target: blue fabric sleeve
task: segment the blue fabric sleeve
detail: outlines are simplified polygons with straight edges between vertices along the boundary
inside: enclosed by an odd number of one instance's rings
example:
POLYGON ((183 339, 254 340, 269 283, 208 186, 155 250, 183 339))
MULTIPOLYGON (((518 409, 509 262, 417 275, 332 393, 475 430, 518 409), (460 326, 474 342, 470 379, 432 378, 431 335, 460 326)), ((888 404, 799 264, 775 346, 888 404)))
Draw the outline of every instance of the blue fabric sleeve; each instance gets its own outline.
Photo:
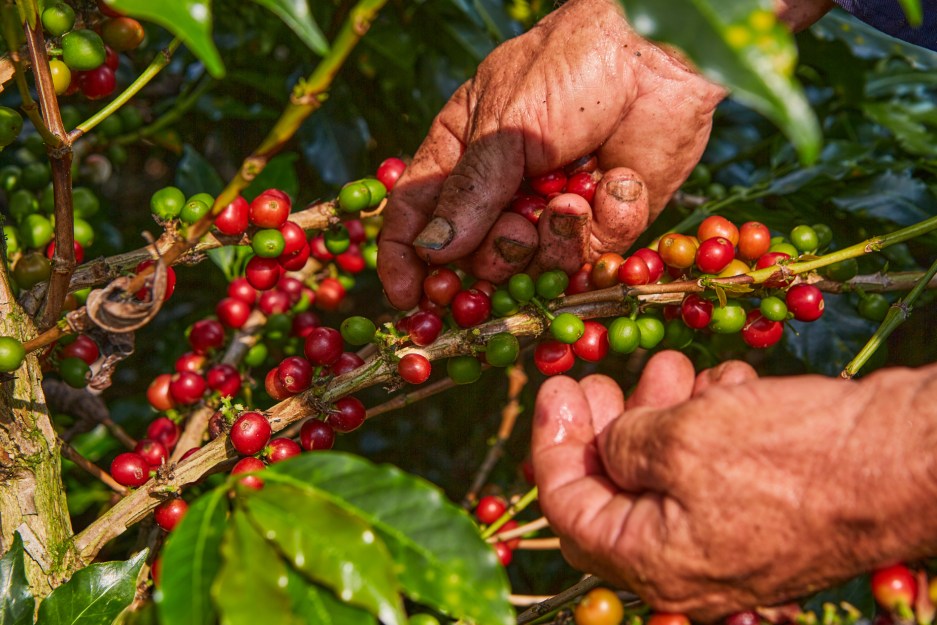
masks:
POLYGON ((915 28, 909 24, 901 7, 897 0, 834 0, 835 3, 854 16, 881 31, 898 38, 932 50, 937 50, 937 0, 921 0, 923 15, 923 22, 920 27, 915 28))

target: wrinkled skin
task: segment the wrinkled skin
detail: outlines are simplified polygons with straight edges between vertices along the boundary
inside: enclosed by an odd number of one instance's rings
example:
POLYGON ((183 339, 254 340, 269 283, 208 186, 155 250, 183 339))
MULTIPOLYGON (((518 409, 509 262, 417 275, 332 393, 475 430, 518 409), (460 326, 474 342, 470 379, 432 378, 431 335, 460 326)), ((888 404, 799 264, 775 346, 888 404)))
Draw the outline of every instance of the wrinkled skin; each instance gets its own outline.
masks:
POLYGON ((937 467, 931 450, 937 438, 937 368, 886 370, 854 383, 815 376, 759 379, 747 364, 730 361, 696 376, 688 359, 676 352, 663 352, 650 359, 635 391, 626 401, 615 381, 603 376, 590 376, 579 382, 563 377, 550 379, 539 391, 534 420, 533 461, 542 509, 562 541, 563 554, 572 565, 633 590, 659 611, 687 613, 693 620, 712 621, 727 614, 795 598, 879 566, 937 553, 937 523, 932 510, 937 492, 937 467))
POLYGON ((390 301, 401 309, 417 304, 427 263, 442 264, 460 260, 479 277, 499 282, 528 266, 536 271, 556 265, 555 258, 571 258, 580 263, 606 251, 626 249, 656 215, 696 164, 709 137, 713 109, 726 92, 690 70, 682 61, 634 34, 617 3, 610 0, 571 0, 528 32, 501 45, 479 66, 476 76, 461 87, 441 111, 403 177, 398 182, 387 207, 379 246, 378 271, 390 301), (524 176, 541 175, 594 151, 602 169, 612 169, 601 182, 594 212, 580 207, 549 206, 538 228, 504 211, 524 176))

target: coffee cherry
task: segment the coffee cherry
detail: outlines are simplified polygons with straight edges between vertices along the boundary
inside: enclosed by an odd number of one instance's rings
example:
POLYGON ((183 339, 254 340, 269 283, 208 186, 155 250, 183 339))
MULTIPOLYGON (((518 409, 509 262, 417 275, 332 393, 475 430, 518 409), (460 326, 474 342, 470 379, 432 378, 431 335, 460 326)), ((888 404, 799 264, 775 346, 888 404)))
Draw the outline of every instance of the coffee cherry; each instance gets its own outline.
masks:
POLYGON ((510 207, 511 211, 522 216, 536 226, 538 224, 543 211, 547 205, 547 200, 541 196, 529 194, 518 194, 511 202, 510 207))
POLYGON ((186 352, 177 358, 174 364, 174 368, 176 372, 180 373, 184 372, 201 373, 207 359, 204 355, 193 352, 186 352))
POLYGON ((260 228, 279 229, 287 220, 291 210, 291 202, 288 196, 275 190, 267 190, 260 194, 249 204, 249 221, 260 228))
MULTIPOLYGON (((166 266, 164 301, 168 300, 174 292, 176 281, 176 274, 172 267, 166 266)), ((135 293, 135 297, 143 302, 150 297, 150 286, 152 283, 152 273, 146 282, 147 285, 135 293)), ((143 261, 136 266, 135 272, 140 273, 144 270, 154 265, 156 261, 152 260, 143 261)))
POLYGON ((150 466, 144 458, 136 453, 130 452, 122 453, 115 457, 110 466, 110 474, 119 484, 129 487, 137 487, 143 485, 148 481, 149 477, 150 466))
POLYGON ((64 358, 76 357, 81 359, 89 365, 93 364, 98 358, 100 354, 97 344, 88 335, 80 334, 74 340, 62 349, 61 356, 64 358))
MULTIPOLYGON (((291 271, 298 271, 304 268, 310 256, 311 251, 308 244, 304 243, 299 250, 291 254, 283 254, 277 258, 277 261, 284 270, 291 271)), ((287 224, 292 223, 287 221, 287 224)))
POLYGON ((277 368, 277 378, 284 389, 293 395, 304 391, 311 386, 313 375, 313 368, 309 361, 304 358, 297 356, 291 356, 283 359, 277 368))
POLYGON ((669 267, 684 269, 691 267, 694 262, 696 254, 696 246, 690 238, 684 235, 676 233, 670 233, 665 235, 660 239, 657 250, 665 264, 669 267))
POLYGON ((871 293, 860 299, 857 308, 860 315, 865 318, 873 321, 880 322, 884 321, 890 307, 890 303, 883 295, 876 293, 871 293))
POLYGON ((223 325, 219 321, 212 319, 203 319, 193 324, 188 339, 190 344, 195 352, 199 354, 206 354, 223 346, 225 338, 225 333, 223 325))
POLYGON ((83 95, 90 100, 96 100, 108 97, 113 93, 116 87, 116 75, 113 69, 104 64, 92 70, 82 72, 77 76, 79 87, 83 95))
POLYGON ((514 363, 518 356, 520 347, 518 339, 512 334, 508 332, 501 332, 491 336, 486 344, 485 355, 486 360, 490 365, 500 367, 505 367, 514 363))
POLYGON ((398 374, 407 382, 414 384, 420 384, 424 382, 429 378, 432 369, 430 361, 426 357, 421 354, 415 353, 408 353, 401 358, 397 365, 398 374))
POLYGON ((753 310, 748 313, 745 325, 742 329, 741 334, 745 343, 754 348, 767 348, 777 343, 780 339, 783 333, 783 324, 779 322, 770 320, 764 317, 759 310, 753 310))
POLYGON ((160 442, 167 450, 171 451, 175 446, 180 436, 180 432, 179 428, 172 420, 167 417, 158 417, 151 422, 148 427, 146 433, 147 438, 160 442))
MULTIPOLYGON (((768 252, 758 258, 756 265, 756 269, 762 269, 777 265, 781 265, 782 261, 786 261, 790 259, 790 255, 782 252, 768 252)), ((769 279, 765 280, 764 285, 770 288, 781 288, 791 283, 795 279, 791 276, 786 276, 780 268, 769 279)))
POLYGON ((273 288, 277 283, 281 274, 281 269, 279 264, 276 259, 254 256, 248 262, 245 269, 245 276, 249 284, 255 289, 263 291, 273 288))
POLYGON ((450 269, 443 267, 438 267, 431 270, 423 282, 423 291, 430 301, 441 306, 448 306, 457 293, 461 290, 461 281, 456 273, 450 269))
MULTIPOLYGON (((49 62, 49 67, 55 93, 62 96, 68 90, 72 83, 72 73, 65 63, 57 59, 51 59, 49 62)), ((74 214, 78 214, 77 210, 74 214)))
POLYGON ((329 367, 332 374, 336 376, 344 374, 354 370, 358 368, 364 364, 364 360, 359 356, 353 352, 343 352, 339 359, 329 367))
POLYGON ((761 619, 757 612, 753 611, 745 611, 732 614, 725 618, 724 625, 761 625, 761 619))
POLYGON ((289 295, 281 291, 271 289, 261 293, 258 304, 258 307, 265 315, 270 316, 286 313, 290 308, 291 304, 289 295))
POLYGON ((727 239, 733 247, 739 243, 740 233, 738 228, 730 221, 724 217, 717 215, 712 215, 703 220, 697 231, 697 238, 701 243, 713 238, 720 237, 727 239))
POLYGON ((770 232, 766 226, 759 222, 746 222, 739 228, 738 251, 738 256, 743 259, 751 261, 759 258, 769 251, 771 240, 771 236, 770 232))
POLYGON ((206 376, 207 385, 212 390, 218 392, 221 397, 234 397, 241 390, 242 379, 240 374, 234 366, 226 363, 220 363, 211 367, 206 376))
POLYGON ((229 436, 232 444, 237 452, 242 455, 249 456, 259 453, 267 444, 270 439, 272 429, 266 417, 259 412, 251 411, 240 414, 233 424, 229 436))
POLYGON ((205 380, 200 376, 194 373, 188 372, 182 372, 172 376, 169 386, 169 393, 174 403, 182 405, 189 405, 194 404, 200 401, 205 392, 207 386, 205 380))
POLYGON ((404 172, 406 165, 401 159, 394 157, 390 157, 382 162, 378 167, 376 173, 376 178, 383 184, 387 191, 392 191, 397 181, 404 172))
POLYGON ((174 497, 158 505, 154 510, 154 519, 157 525, 167 532, 172 531, 182 519, 187 511, 188 505, 182 498, 174 497))
POLYGON ((659 612, 651 615, 646 621, 646 625, 691 625, 690 620, 685 615, 677 613, 667 613, 659 612))
MULTIPOLYGON (((75 261, 79 264, 83 262, 84 256, 84 250, 78 241, 74 241, 73 246, 75 261)), ((53 259, 55 252, 55 241, 51 240, 46 249, 46 258, 53 259)))
POLYGON ((643 285, 651 283, 651 277, 650 270, 644 259, 637 255, 632 255, 626 259, 619 267, 617 277, 619 282, 631 286, 643 285))
POLYGON ((60 36, 73 29, 75 21, 75 12, 69 5, 62 3, 60 4, 50 5, 41 13, 41 20, 43 27, 48 33, 54 37, 60 36))
POLYGON ((329 424, 317 419, 310 419, 303 423, 300 433, 300 442, 304 450, 308 451, 323 450, 331 449, 334 443, 335 437, 335 431, 329 424))
MULTIPOLYGON (((713 315, 713 306, 712 302, 703 298, 697 294, 689 294, 683 300, 681 304, 681 316, 684 322, 689 328, 698 329, 705 328, 711 320, 713 315)), ((716 239, 710 239, 711 242, 716 239)))
POLYGON ((64 358, 59 361, 59 373, 64 381, 70 386, 74 388, 84 388, 89 381, 90 367, 85 361, 79 358, 71 357, 73 358, 64 358))
POLYGON ((96 69, 105 62, 105 52, 104 43, 99 35, 93 31, 85 29, 71 30, 63 36, 61 41, 62 53, 62 60, 73 70, 80 70, 84 71, 96 69))
POLYGON ((460 327, 465 328, 476 326, 489 318, 491 310, 491 301, 488 295, 475 288, 461 291, 453 298, 451 309, 453 318, 460 327))
POLYGON ((607 340, 611 349, 617 353, 628 354, 636 350, 640 343, 641 337, 640 331, 636 322, 628 317, 619 317, 612 322, 608 329, 607 340))
MULTIPOLYGON (((238 461, 231 470, 231 475, 237 475, 245 473, 253 473, 263 471, 266 467, 262 461, 252 456, 248 456, 238 461)), ((262 489, 264 484, 263 479, 255 475, 249 475, 240 479, 239 483, 244 486, 254 490, 258 490, 262 489)))
POLYGON ((495 542, 492 546, 500 563, 504 566, 509 565, 513 559, 513 551, 505 542, 495 542))
POLYGON ((565 191, 568 193, 573 193, 582 196, 587 202, 592 203, 596 192, 598 181, 596 176, 592 173, 583 171, 574 174, 568 178, 565 191))
POLYGON ((340 326, 340 332, 345 341, 354 346, 359 346, 368 344, 373 340, 376 332, 376 326, 371 320, 361 316, 353 316, 345 319, 340 326))
MULTIPOLYGON (((11 108, 0 106, 0 148, 5 147, 14 142, 19 135, 22 129, 23 123, 23 119, 19 112, 11 108)), ((9 192, 12 188, 6 190, 9 192)))
POLYGON ((569 283, 565 291, 566 295, 573 295, 594 290, 594 286, 591 280, 591 264, 587 264, 569 278, 569 283))
POLYGON ((606 356, 609 348, 608 331, 605 326, 600 323, 595 321, 588 320, 584 322, 584 331, 581 337, 572 345, 574 353, 580 358, 589 362, 599 362, 606 356))
POLYGON ((747 314, 745 310, 741 305, 732 302, 728 302, 725 306, 714 306, 712 313, 712 318, 709 324, 709 329, 718 334, 732 334, 741 331, 746 322, 747 314))
POLYGON ((665 265, 663 259, 657 251, 649 248, 639 248, 633 256, 641 258, 648 267, 649 275, 649 284, 656 283, 662 277, 665 270, 665 265))
POLYGON ((908 612, 913 605, 917 596, 918 590, 914 573, 903 564, 896 564, 874 571, 871 578, 871 585, 872 593, 877 603, 887 610, 895 613, 908 612))
POLYGON ((639 345, 644 349, 653 349, 664 339, 665 329, 663 322, 654 316, 639 316, 635 321, 638 327, 640 336, 639 345))
POLYGON ((298 455, 302 452, 302 448, 294 440, 287 438, 281 437, 270 440, 265 453, 266 458, 270 464, 274 464, 298 455))
POLYGON ((575 363, 575 357, 570 345, 556 340, 546 340, 537 345, 534 355, 534 362, 536 367, 545 375, 555 375, 564 373, 570 369, 575 363))
POLYGON ((529 180, 530 185, 536 192, 545 197, 549 197, 550 195, 562 193, 565 187, 567 180, 567 176, 563 170, 555 170, 539 176, 534 177, 529 180))
POLYGON ((520 304, 527 304, 536 294, 536 288, 533 280, 527 273, 519 273, 511 277, 508 283, 507 289, 512 298, 520 304))
POLYGON ((851 258, 820 268, 819 271, 823 276, 831 280, 844 282, 850 280, 858 274, 858 264, 855 258, 851 258))
POLYGON ((594 286, 599 289, 611 287, 619 283, 619 269, 624 262, 624 260, 621 255, 614 253, 604 253, 596 261, 593 267, 591 275, 591 281, 594 286))
POLYGON ((788 314, 788 309, 786 303, 778 297, 770 296, 762 299, 759 308, 761 315, 772 321, 786 321, 788 314))
POLYGON ((283 253, 285 246, 285 242, 284 238, 278 229, 269 228, 260 230, 254 233, 251 243, 251 247, 256 255, 263 258, 277 258, 283 253))
POLYGON ((26 354, 24 347, 20 341, 12 337, 4 336, 0 338, 0 372, 8 373, 16 370, 21 366, 26 354))
POLYGON ((276 367, 266 373, 264 384, 265 390, 270 397, 276 401, 283 401, 292 395, 282 384, 278 375, 278 368, 276 367))
POLYGON ((368 209, 371 205, 371 197, 370 190, 367 185, 360 181, 350 182, 343 186, 339 193, 338 200, 339 208, 346 213, 352 213, 368 209))
POLYGON ((817 320, 822 316, 824 308, 824 302, 822 293, 816 286, 808 284, 797 284, 788 290, 786 296, 786 302, 788 310, 793 314, 794 318, 800 321, 809 322, 817 320))
POLYGON ((769 253, 783 253, 794 259, 798 258, 800 254, 799 250, 794 246, 786 241, 782 240, 773 242, 769 249, 769 253))
POLYGON ((469 384, 473 383, 479 379, 481 375, 481 363, 475 358, 471 356, 457 356, 447 360, 447 375, 457 384, 469 384))
POLYGON ((697 267, 704 273, 713 274, 717 274, 726 268, 730 262, 734 259, 735 250, 733 244, 727 239, 723 237, 714 237, 702 241, 697 251, 696 260, 697 267))
POLYGON ((314 365, 318 366, 329 365, 338 360, 344 350, 344 344, 341 334, 333 328, 325 327, 319 327, 312 330, 305 339, 304 350, 307 359, 314 365))
POLYGON ((238 329, 244 326, 248 319, 251 312, 251 305, 244 301, 233 297, 223 298, 216 306, 215 312, 221 323, 228 328, 238 329))
POLYGON ((361 401, 354 397, 344 397, 336 401, 332 409, 327 416, 326 423, 338 432, 347 433, 356 429, 362 425, 366 417, 366 410, 361 401))
POLYGON ((140 439, 134 447, 134 453, 139 454, 148 463, 150 467, 157 468, 165 463, 168 458, 168 452, 166 447, 161 443, 157 441, 148 439, 140 439))
POLYGON ((594 588, 585 595, 576 607, 573 614, 576 625, 618 625, 624 617, 624 608, 620 600, 614 592, 606 588, 594 588))
POLYGON ((569 285, 570 280, 566 273, 560 270, 552 270, 543 273, 538 278, 536 282, 536 291, 538 296, 544 299, 549 300, 558 297, 566 290, 569 285))
POLYGON ((322 309, 328 311, 333 311, 338 309, 345 296, 345 288, 337 279, 331 278, 325 278, 319 282, 316 292, 316 304, 322 309))
POLYGON ((554 318, 550 324, 550 332, 555 339, 563 343, 571 344, 577 341, 583 334, 585 329, 583 321, 578 317, 570 313, 561 313, 554 318))
POLYGON ((503 498, 489 495, 481 498, 478 503, 475 510, 475 515, 479 522, 483 524, 490 524, 499 519, 506 511, 508 506, 506 501, 503 498))
POLYGON ((238 196, 218 213, 214 219, 214 226, 223 234, 231 236, 237 236, 243 234, 247 229, 249 225, 249 207, 245 198, 238 196))
POLYGON ((810 253, 814 252, 818 249, 820 241, 816 231, 811 227, 807 225, 801 225, 794 228, 791 232, 789 238, 794 247, 801 253, 810 253))
POLYGON ((118 52, 123 52, 133 50, 140 46, 144 38, 145 34, 143 27, 137 20, 129 17, 119 17, 105 20, 100 26, 101 36, 106 45, 118 52))

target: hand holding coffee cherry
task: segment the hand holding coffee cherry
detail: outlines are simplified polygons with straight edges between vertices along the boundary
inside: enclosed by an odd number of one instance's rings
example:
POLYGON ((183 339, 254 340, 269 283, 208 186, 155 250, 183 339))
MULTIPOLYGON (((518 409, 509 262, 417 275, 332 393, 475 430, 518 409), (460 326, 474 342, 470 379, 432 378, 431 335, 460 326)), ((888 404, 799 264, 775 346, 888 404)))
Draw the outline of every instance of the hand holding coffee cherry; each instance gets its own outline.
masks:
POLYGON ((617 3, 606 0, 573 0, 548 16, 535 29, 500 46, 480 66, 474 78, 462 86, 440 113, 415 157, 396 185, 386 211, 377 267, 391 302, 402 309, 417 305, 427 261, 438 265, 462 259, 480 277, 499 282, 528 266, 554 268, 570 257, 577 263, 594 253, 626 248, 656 215, 696 163, 708 139, 713 109, 725 92, 694 73, 680 61, 633 33, 617 3), (533 188, 547 197, 566 184, 568 190, 595 195, 591 212, 588 199, 554 198, 537 226, 506 211, 524 176, 530 176, 533 188), (608 175, 591 191, 579 181, 567 181, 561 166, 593 152, 601 168, 630 167, 608 175))
POLYGON ((561 540, 564 555, 574 566, 639 593, 656 610, 685 613, 695 620, 709 621, 744 609, 778 603, 897 561, 915 559, 933 551, 933 531, 925 508, 935 492, 929 451, 937 412, 932 405, 937 369, 885 370, 855 383, 818 377, 758 379, 750 366, 733 360, 696 375, 688 359, 674 352, 662 352, 651 358, 633 394, 626 401, 616 382, 604 376, 590 376, 579 382, 563 377, 551 378, 540 390, 535 411, 532 456, 543 511, 561 540), (895 421, 894 414, 915 415, 915 419, 895 421))

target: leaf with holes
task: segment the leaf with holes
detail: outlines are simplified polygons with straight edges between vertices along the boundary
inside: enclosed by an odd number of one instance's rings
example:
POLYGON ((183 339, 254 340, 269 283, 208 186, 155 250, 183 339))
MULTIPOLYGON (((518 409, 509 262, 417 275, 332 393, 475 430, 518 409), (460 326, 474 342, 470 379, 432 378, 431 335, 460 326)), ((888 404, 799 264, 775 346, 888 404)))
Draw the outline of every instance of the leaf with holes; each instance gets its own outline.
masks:
POLYGON ((328 493, 336 502, 370 524, 390 551, 399 568, 398 577, 408 597, 459 619, 488 624, 514 623, 514 612, 508 602, 508 584, 504 570, 498 562, 491 547, 481 540, 476 526, 464 511, 447 500, 435 486, 392 467, 374 465, 358 457, 334 452, 301 455, 288 461, 271 466, 264 475, 268 482, 288 477, 298 487, 317 489, 328 493))
POLYGON ((819 124, 793 73, 796 62, 796 49, 792 36, 775 18, 771 2, 764 0, 676 0, 669 2, 654 0, 620 0, 625 7, 631 24, 643 36, 673 44, 683 49, 706 76, 730 88, 734 98, 758 111, 776 123, 794 144, 804 163, 814 162, 819 152, 821 139, 819 124))
POLYGON ((52 591, 39 606, 37 625, 111 625, 116 617, 133 601, 136 590, 136 579, 148 553, 146 548, 129 560, 121 562, 109 562, 92 564, 76 572, 69 581, 52 591))

